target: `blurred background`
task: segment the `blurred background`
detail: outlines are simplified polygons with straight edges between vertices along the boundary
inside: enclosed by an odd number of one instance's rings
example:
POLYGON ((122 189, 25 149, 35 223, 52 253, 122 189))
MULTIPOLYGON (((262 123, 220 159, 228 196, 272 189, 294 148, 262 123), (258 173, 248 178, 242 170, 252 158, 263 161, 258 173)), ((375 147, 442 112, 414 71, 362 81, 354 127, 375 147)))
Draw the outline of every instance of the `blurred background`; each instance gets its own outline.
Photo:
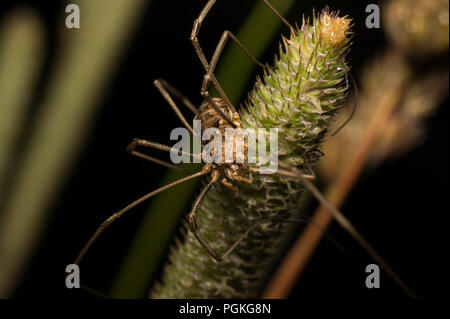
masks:
MULTIPOLYGON (((164 78, 198 105, 201 101, 199 92, 204 71, 189 40, 192 24, 207 1, 118 0, 62 1, 7 1, 0 2, 0 298, 91 298, 88 292, 66 288, 64 283, 65 267, 73 261, 88 238, 106 217, 170 179, 165 169, 130 155, 124 150, 134 136, 170 145, 169 131, 182 125, 153 85, 153 79, 164 78), (81 12, 81 29, 66 29, 67 3, 79 4, 81 12)), ((324 190, 340 171, 350 144, 354 146, 372 117, 369 109, 393 88, 386 79, 399 78, 399 105, 371 154, 366 167, 342 207, 343 212, 420 297, 441 298, 449 295, 448 256, 448 1, 392 1, 381 1, 382 26, 378 30, 365 27, 367 1, 299 1, 273 0, 274 6, 281 8, 289 22, 301 24, 301 15, 311 16, 313 8, 319 10, 326 6, 354 19, 354 41, 350 55, 353 74, 359 85, 359 106, 353 119, 336 137, 330 137, 323 151, 331 157, 320 165, 320 184, 324 190)), ((82 282, 89 287, 121 297, 143 297, 142 289, 146 290, 158 276, 171 239, 181 222, 180 218, 190 207, 197 188, 191 184, 186 190, 166 195, 168 201, 141 205, 106 232, 88 253, 81 267, 82 282), (133 272, 133 264, 150 270, 139 282, 142 290, 129 293, 127 273, 133 272), (171 207, 175 201, 182 208, 173 213, 171 207), (156 213, 171 218, 158 219, 156 213)), ((335 224, 326 231, 346 249, 341 251, 329 241, 323 240, 288 297, 367 298, 403 298, 403 294, 387 276, 382 277, 380 290, 368 290, 365 286, 365 265, 373 262, 353 239, 335 224)), ((288 31, 266 7, 265 16, 255 17, 257 34, 244 33, 259 1, 219 1, 203 25, 199 38, 207 56, 211 56, 223 31, 227 29, 242 35, 241 39, 263 62, 272 63, 282 33, 288 37, 288 31)), ((243 101, 259 69, 230 43, 218 71, 218 77, 236 104, 243 101)))

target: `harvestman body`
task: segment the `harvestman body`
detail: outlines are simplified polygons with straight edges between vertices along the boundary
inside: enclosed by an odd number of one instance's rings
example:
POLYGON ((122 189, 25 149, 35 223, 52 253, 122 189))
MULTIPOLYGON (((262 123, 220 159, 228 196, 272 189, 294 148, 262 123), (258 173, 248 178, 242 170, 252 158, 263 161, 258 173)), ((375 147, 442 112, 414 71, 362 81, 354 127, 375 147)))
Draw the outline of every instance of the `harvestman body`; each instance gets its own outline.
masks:
MULTIPOLYGON (((238 113, 229 100, 213 73, 228 39, 231 38, 243 51, 248 57, 261 67, 268 67, 259 62, 239 41, 230 31, 224 31, 210 62, 206 59, 197 37, 200 31, 201 24, 214 4, 217 0, 209 0, 194 23, 190 38, 196 52, 206 72, 200 92, 204 100, 199 109, 198 109, 181 93, 164 80, 160 79, 153 81, 156 87, 191 134, 196 134, 183 115, 171 95, 181 102, 196 115, 194 119, 202 121, 202 129, 216 128, 222 133, 228 128, 242 128, 242 124, 238 113), (211 97, 208 90, 211 82, 220 95, 220 99, 211 97)), ((226 252, 221 255, 203 238, 198 229, 195 218, 201 202, 214 183, 219 182, 234 192, 239 191, 234 182, 252 184, 252 173, 259 173, 259 169, 246 163, 226 163, 222 160, 222 164, 206 163, 201 171, 173 182, 143 196, 112 215, 102 223, 85 245, 74 262, 78 266, 91 246, 103 231, 124 214, 134 207, 157 194, 169 188, 189 180, 209 174, 211 178, 195 201, 191 211, 188 215, 188 220, 190 229, 200 244, 215 261, 219 262, 228 256, 250 232, 263 223, 270 222, 304 222, 292 219, 271 218, 260 220, 247 230, 226 252)), ((396 274, 367 242, 344 216, 344 215, 328 202, 316 187, 309 181, 314 178, 314 174, 305 174, 296 168, 279 162, 279 168, 275 174, 301 182, 321 204, 325 206, 340 225, 350 233, 357 241, 378 263, 405 292, 409 290, 396 274)), ((127 151, 134 155, 170 168, 181 170, 178 166, 171 164, 135 150, 138 147, 154 148, 168 152, 174 152, 170 147, 151 141, 140 139, 135 139, 127 146, 127 151)), ((262 0, 292 31, 294 29, 267 0, 262 0)), ((179 155, 185 155, 202 159, 202 154, 194 154, 178 151, 179 155)))

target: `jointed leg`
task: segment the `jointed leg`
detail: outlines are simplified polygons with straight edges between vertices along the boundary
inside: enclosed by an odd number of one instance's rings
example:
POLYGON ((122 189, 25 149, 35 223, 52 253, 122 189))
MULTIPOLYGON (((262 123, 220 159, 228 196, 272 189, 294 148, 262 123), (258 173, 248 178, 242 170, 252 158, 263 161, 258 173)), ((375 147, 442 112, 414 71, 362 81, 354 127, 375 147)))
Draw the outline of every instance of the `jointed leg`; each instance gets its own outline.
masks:
POLYGON ((109 297, 105 294, 96 290, 86 286, 82 284, 80 284, 80 288, 94 295, 103 299, 109 299, 109 297))
POLYGON ((248 178, 240 176, 234 176, 233 179, 238 182, 241 182, 247 184, 252 184, 253 182, 252 176, 250 172, 250 177, 248 178))
POLYGON ((398 275, 385 261, 378 253, 364 238, 356 229, 348 219, 322 195, 322 194, 311 181, 304 177, 302 173, 296 167, 292 167, 292 172, 297 172, 298 181, 302 183, 310 192, 328 211, 343 229, 347 231, 358 243, 382 268, 408 295, 415 298, 416 296, 409 288, 398 275))
POLYGON ((259 226, 264 223, 277 221, 282 222, 293 222, 291 223, 300 222, 307 222, 303 220, 293 219, 284 219, 275 217, 273 218, 268 218, 257 221, 257 222, 247 229, 247 231, 242 234, 235 242, 235 243, 231 245, 228 249, 220 258, 220 260, 222 260, 226 258, 230 253, 234 251, 239 244, 243 241, 248 234, 254 230, 259 226))
POLYGON ((222 35, 216 48, 210 63, 209 68, 206 75, 205 75, 203 80, 201 92, 204 92, 208 90, 211 80, 210 81, 211 76, 214 72, 218 62, 220 58, 224 48, 229 38, 231 38, 248 57, 255 63, 259 66, 264 68, 266 66, 257 60, 245 47, 237 38, 234 34, 227 30, 225 30, 222 35))
POLYGON ((234 192, 238 192, 238 188, 232 184, 225 178, 224 177, 221 181, 222 186, 223 185, 230 190, 234 192))
MULTIPOLYGON (((325 206, 342 227, 348 231, 352 235, 356 234, 360 236, 351 224, 343 214, 327 201, 320 191, 315 187, 313 183, 309 180, 311 175, 304 175, 300 170, 293 166, 292 167, 281 162, 280 161, 279 166, 287 168, 287 170, 278 169, 275 174, 286 177, 291 178, 300 182, 304 184, 305 186, 320 203, 325 206)), ((255 172, 255 168, 251 169, 255 172)), ((256 168, 256 173, 258 170, 256 168)))
MULTIPOLYGON (((208 74, 212 74, 217 63, 219 57, 227 40, 229 35, 243 51, 247 55, 257 64, 263 67, 265 66, 261 63, 254 57, 251 54, 240 42, 231 32, 227 31, 224 32, 215 52, 210 66, 209 66, 206 58, 201 48, 197 37, 200 31, 201 25, 203 21, 216 1, 217 0, 209 0, 195 21, 193 27, 190 38, 201 62, 205 69, 208 74)), ((294 29, 288 22, 267 0, 263 0, 264 4, 271 10, 292 30, 294 29)))
MULTIPOLYGON (((199 154, 194 154, 186 152, 180 150, 176 151, 171 148, 171 147, 158 143, 155 142, 142 139, 135 138, 128 146, 127 149, 128 152, 133 152, 134 148, 138 146, 143 147, 155 148, 161 150, 172 153, 178 153, 178 155, 184 155, 199 159, 201 160, 201 155, 199 154)), ((167 164, 171 165, 172 164, 166 163, 167 164)), ((152 159, 147 158, 150 160, 152 159)))
MULTIPOLYGON (((296 171, 282 169, 278 168, 274 175, 285 177, 298 181, 299 179, 298 175, 300 171, 296 172, 296 171)), ((260 169, 258 168, 253 167, 249 167, 249 171, 254 173, 261 174, 260 169)), ((304 174, 301 172, 303 178, 308 179, 314 179, 316 178, 312 175, 308 175, 304 174)), ((279 163, 279 166, 282 166, 281 163, 279 163)))
MULTIPOLYGON (((208 90, 211 81, 221 97, 230 108, 234 111, 236 111, 234 107, 219 83, 214 74, 215 67, 229 37, 242 49, 244 53, 258 65, 264 67, 264 65, 258 61, 232 33, 228 30, 224 31, 215 51, 210 63, 209 64, 201 47, 198 39, 198 35, 203 21, 217 0, 209 0, 202 10, 198 17, 194 22, 190 38, 196 52, 206 72, 203 80, 201 92, 202 96, 206 97, 213 108, 217 111, 217 107, 209 101, 211 100, 208 90)), ((271 4, 267 0, 262 0, 290 29, 294 29, 271 4)), ((217 113, 229 123, 231 123, 230 119, 221 112, 217 113)))
MULTIPOLYGON (((208 88, 213 74, 218 61, 227 42, 228 38, 231 38, 239 47, 254 63, 263 68, 267 66, 257 60, 237 38, 235 35, 228 30, 225 30, 222 35, 220 40, 216 48, 208 69, 203 81, 202 88, 202 92, 206 91, 208 88)), ((191 35, 191 40, 193 35, 198 36, 199 31, 201 23, 208 13, 210 9, 215 2, 215 0, 213 0, 211 4, 207 4, 197 20, 199 21, 198 25, 198 29, 196 33, 193 32, 191 35)), ((293 28, 287 21, 267 0, 263 0, 266 6, 268 6, 292 31, 293 28)), ((202 59, 199 53, 204 57, 200 46, 197 39, 196 43, 199 48, 195 48, 199 56, 201 61, 206 61, 206 58, 202 59)), ((194 29, 196 25, 194 22, 194 29)), ((206 64, 202 62, 204 65, 206 64)))
POLYGON ((197 109, 190 101, 190 100, 177 90, 164 80, 158 79, 153 82, 155 86, 166 100, 181 121, 188 130, 193 134, 193 130, 182 114, 180 110, 171 97, 169 92, 173 95, 178 99, 195 114, 197 113, 197 109))
POLYGON ((234 176, 230 170, 229 169, 225 169, 225 173, 228 178, 235 181, 240 182, 247 184, 252 184, 253 182, 252 173, 250 170, 249 173, 249 178, 248 178, 241 176, 234 176))
MULTIPOLYGON (((278 222, 299 223, 306 222, 306 220, 296 219, 292 219, 280 218, 276 217, 263 219, 256 222, 250 227, 228 248, 226 252, 221 255, 207 243, 205 239, 198 233, 197 227, 195 223, 195 215, 196 211, 192 210, 194 211, 189 215, 189 221, 191 230, 194 234, 199 242, 202 246, 207 252, 216 262, 220 262, 230 255, 238 246, 248 235, 259 226, 265 223, 272 222, 278 222)), ((199 197, 200 201, 197 202, 199 203, 204 195, 202 191, 199 197)), ((205 188, 206 192, 205 193, 209 190, 208 184, 205 188)))
POLYGON ((214 248, 212 248, 199 232, 197 227, 196 220, 196 215, 200 206, 200 204, 203 199, 216 180, 211 178, 211 181, 205 186, 196 200, 191 211, 188 216, 188 220, 190 229, 200 244, 213 259, 218 262, 221 261, 221 257, 214 248))
MULTIPOLYGON (((284 162, 279 161, 277 165, 281 167, 292 174, 294 174, 290 176, 297 176, 300 172, 297 168, 284 163, 284 162)), ((316 176, 314 172, 308 163, 305 161, 303 165, 308 169, 309 173, 310 174, 306 174, 303 172, 301 172, 303 179, 304 178, 311 180, 315 180, 316 178, 316 176)))
POLYGON ((128 152, 133 155, 155 163, 178 171, 184 172, 186 173, 187 171, 180 167, 173 164, 156 158, 135 150, 134 150, 138 145, 139 147, 139 143, 137 143, 135 139, 128 145, 127 150, 128 152))
MULTIPOLYGON (((209 0, 203 9, 198 17, 194 22, 193 27, 191 34, 190 39, 199 58, 207 74, 205 77, 208 77, 203 81, 211 81, 216 89, 219 93, 221 97, 230 108, 234 111, 236 110, 226 95, 213 73, 209 73, 210 66, 207 60, 199 43, 198 36, 201 26, 201 24, 211 8, 214 4, 216 0, 209 0)), ((206 97, 210 94, 206 91, 201 91, 202 96, 206 97)))
POLYGON ((148 199, 161 192, 167 189, 184 182, 210 173, 210 168, 206 164, 202 170, 202 171, 178 180, 174 182, 164 186, 154 191, 143 196, 125 207, 121 210, 115 213, 108 218, 101 224, 97 230, 91 237, 85 245, 76 259, 74 263, 75 264, 79 265, 82 260, 89 249, 95 241, 101 234, 108 227, 116 220, 131 209, 148 199))
POLYGON ((157 79, 153 82, 162 85, 163 87, 164 88, 178 99, 195 115, 198 111, 198 110, 190 100, 183 94, 163 79, 157 79))
MULTIPOLYGON (((229 247, 227 251, 221 256, 222 260, 226 258, 245 238, 249 233, 255 229, 260 225, 269 222, 293 223, 306 223, 308 222, 315 227, 324 232, 324 229, 315 224, 310 220, 303 219, 287 218, 289 219, 283 218, 274 217, 270 218, 263 219, 258 221, 253 225, 237 239, 235 243, 229 247)), ((325 232, 325 237, 334 245, 340 250, 345 251, 341 244, 338 243, 335 238, 325 232)))
POLYGON ((339 126, 332 134, 329 135, 334 136, 338 133, 338 132, 348 124, 353 117, 358 107, 359 97, 358 86, 355 79, 354 78, 350 72, 349 71, 345 73, 347 86, 348 88, 348 75, 351 79, 354 90, 354 99, 355 99, 353 107, 351 112, 349 116, 344 122, 344 123, 339 126))
POLYGON ((282 21, 284 24, 290 28, 290 30, 294 30, 294 29, 288 21, 270 4, 267 0, 263 0, 263 1, 267 7, 269 7, 270 10, 274 12, 274 14, 278 16, 282 21))

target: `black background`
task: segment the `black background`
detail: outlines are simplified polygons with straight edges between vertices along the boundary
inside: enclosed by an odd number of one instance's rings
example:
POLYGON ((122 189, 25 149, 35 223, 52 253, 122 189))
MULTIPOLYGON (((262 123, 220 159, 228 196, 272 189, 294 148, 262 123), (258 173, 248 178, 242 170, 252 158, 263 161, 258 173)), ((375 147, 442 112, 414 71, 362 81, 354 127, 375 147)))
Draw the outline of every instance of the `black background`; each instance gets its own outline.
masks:
MULTIPOLYGON (((53 206, 50 221, 28 267, 25 278, 15 293, 16 298, 55 298, 92 297, 83 292, 66 290, 64 283, 64 270, 66 265, 72 262, 88 237, 104 218, 143 194, 156 188, 165 171, 159 167, 132 157, 124 149, 133 137, 146 138, 168 144, 171 128, 181 126, 176 117, 151 83, 157 78, 164 78, 188 96, 197 105, 200 101, 199 93, 203 71, 189 40, 192 23, 206 1, 183 1, 155 0, 147 9, 119 63, 107 88, 90 138, 53 206)), ((418 147, 400 159, 383 164, 380 168, 364 175, 357 184, 343 209, 346 215, 420 297, 449 297, 448 270, 448 100, 428 123, 430 128, 426 140, 418 147)), ((343 253, 327 241, 323 241, 291 295, 292 298, 311 297, 346 298, 404 298, 403 293, 384 275, 381 280, 382 289, 368 290, 364 284, 365 276, 364 267, 372 261, 343 230, 334 224, 328 232, 347 249, 343 253)), ((146 208, 144 204, 105 234, 86 259, 84 266, 83 281, 90 286, 106 292, 146 208)), ((358 1, 314 1, 315 8, 319 9, 327 5, 351 16, 355 22, 355 36, 351 56, 354 74, 358 73, 365 61, 382 51, 385 41, 380 30, 366 29, 364 25, 366 3, 358 1)), ((2 1, 0 5, 1 17, 15 5, 27 4, 37 9, 46 22, 49 50, 46 58, 45 71, 37 88, 28 122, 32 125, 45 81, 49 76, 58 43, 65 3, 58 1, 2 1)), ((253 1, 219 1, 199 36, 208 57, 212 54, 223 29, 238 30, 252 6, 253 1)), ((311 15, 313 6, 307 1, 300 1, 287 17, 289 21, 298 21, 301 14, 311 15)), ((279 44, 275 41, 262 61, 271 62, 279 44)), ((279 31, 288 34, 284 28, 279 31)))

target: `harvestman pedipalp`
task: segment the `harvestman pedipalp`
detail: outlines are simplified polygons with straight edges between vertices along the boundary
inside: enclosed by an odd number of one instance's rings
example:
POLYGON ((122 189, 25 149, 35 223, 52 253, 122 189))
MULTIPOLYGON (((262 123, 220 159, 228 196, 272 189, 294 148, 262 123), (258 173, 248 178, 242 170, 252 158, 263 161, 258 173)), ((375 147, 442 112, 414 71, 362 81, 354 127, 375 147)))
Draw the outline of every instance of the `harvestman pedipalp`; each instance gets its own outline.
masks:
MULTIPOLYGON (((194 23, 190 38, 196 52, 206 72, 202 84, 200 95, 205 99, 198 110, 190 100, 164 80, 155 80, 154 84, 190 133, 195 133, 170 95, 173 95, 195 114, 195 119, 200 119, 210 123, 202 128, 217 127, 222 133, 228 128, 243 128, 239 115, 215 77, 214 71, 223 50, 230 37, 252 61, 262 67, 269 68, 258 61, 230 31, 224 31, 209 64, 199 43, 198 36, 203 21, 217 0, 209 0, 194 23), (219 93, 220 98, 211 97, 208 90, 212 83, 219 93)), ((148 199, 161 192, 186 181, 210 174, 211 179, 202 190, 196 200, 188 216, 189 227, 199 243, 215 261, 219 262, 225 258, 243 241, 250 231, 265 222, 298 222, 300 220, 275 218, 270 218, 258 221, 244 233, 236 241, 226 252, 221 255, 203 238, 198 229, 195 218, 201 202, 214 183, 222 176, 220 182, 229 189, 235 192, 239 190, 230 182, 252 183, 252 173, 259 173, 259 169, 245 163, 223 163, 224 164, 206 163, 201 171, 178 180, 143 196, 112 215, 103 222, 84 246, 74 263, 79 265, 89 249, 102 232, 116 220, 131 209, 148 199), (248 172, 248 177, 243 176, 248 172)), ((357 242, 366 250, 401 288, 410 296, 415 296, 406 285, 359 233, 345 216, 327 201, 317 188, 311 183, 310 179, 314 179, 314 174, 306 174, 295 167, 279 162, 279 170, 274 174, 300 182, 306 187, 321 204, 325 206, 339 224, 354 237, 357 242)), ((169 163, 135 150, 138 147, 154 148, 168 152, 174 152, 170 147, 151 141, 140 139, 134 139, 127 148, 131 154, 167 167, 180 170, 178 166, 169 163)), ((267 0, 262 0, 292 31, 294 29, 267 0)), ((179 154, 202 159, 202 153, 194 154, 178 151, 179 154)))

